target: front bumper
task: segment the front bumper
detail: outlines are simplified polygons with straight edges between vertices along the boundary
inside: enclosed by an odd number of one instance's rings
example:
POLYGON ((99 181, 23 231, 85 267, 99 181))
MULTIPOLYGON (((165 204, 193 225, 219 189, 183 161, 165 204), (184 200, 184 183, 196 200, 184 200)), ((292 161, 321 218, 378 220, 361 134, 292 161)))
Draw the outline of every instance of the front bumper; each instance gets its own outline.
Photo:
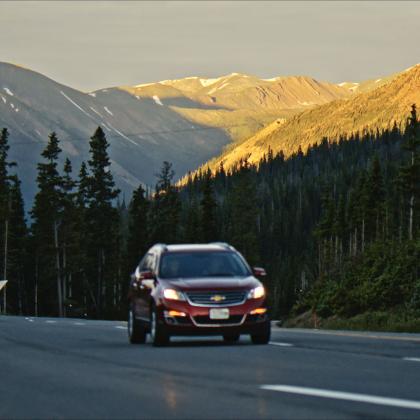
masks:
POLYGON ((212 335, 235 334, 254 334, 259 332, 266 328, 269 321, 269 317, 267 312, 260 314, 251 314, 256 309, 266 308, 265 298, 247 300, 242 305, 208 307, 194 306, 190 305, 186 302, 172 301, 164 301, 160 307, 158 316, 159 322, 163 324, 170 335, 212 335), (215 308, 229 308, 229 319, 219 320, 210 319, 209 312, 215 308), (185 316, 169 316, 170 311, 184 312, 185 316))

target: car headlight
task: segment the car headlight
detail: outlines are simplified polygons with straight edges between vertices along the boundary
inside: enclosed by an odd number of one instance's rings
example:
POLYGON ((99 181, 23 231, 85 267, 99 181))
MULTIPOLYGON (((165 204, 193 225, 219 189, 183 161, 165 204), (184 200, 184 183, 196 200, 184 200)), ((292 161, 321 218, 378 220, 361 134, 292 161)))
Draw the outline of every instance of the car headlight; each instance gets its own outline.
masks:
POLYGON ((186 299, 183 293, 174 289, 164 289, 164 298, 167 299, 172 300, 185 301, 186 299))
POLYGON ((263 286, 259 286, 249 291, 247 298, 250 299, 257 299, 263 297, 265 294, 265 290, 263 286))

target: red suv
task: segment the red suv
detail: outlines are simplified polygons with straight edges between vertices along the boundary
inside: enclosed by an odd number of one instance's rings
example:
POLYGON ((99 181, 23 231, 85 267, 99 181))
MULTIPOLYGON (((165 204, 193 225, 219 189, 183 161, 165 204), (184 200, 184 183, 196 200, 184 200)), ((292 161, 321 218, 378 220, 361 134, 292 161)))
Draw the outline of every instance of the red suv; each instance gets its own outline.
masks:
POLYGON ((267 275, 262 267, 251 269, 241 254, 228 244, 222 243, 205 244, 167 245, 159 243, 150 249, 138 265, 131 277, 129 292, 128 334, 130 343, 144 343, 149 332, 153 345, 158 346, 168 344, 170 336, 209 335, 222 335, 225 341, 232 342, 238 341, 241 334, 250 334, 253 344, 267 344, 270 339, 270 322, 267 311, 265 288, 256 277, 267 275))

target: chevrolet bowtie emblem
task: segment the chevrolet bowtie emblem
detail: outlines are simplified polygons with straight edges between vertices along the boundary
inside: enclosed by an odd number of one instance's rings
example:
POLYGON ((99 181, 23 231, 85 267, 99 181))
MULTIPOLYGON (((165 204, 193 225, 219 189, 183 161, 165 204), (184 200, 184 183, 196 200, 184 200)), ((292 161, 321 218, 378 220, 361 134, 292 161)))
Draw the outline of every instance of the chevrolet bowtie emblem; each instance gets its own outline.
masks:
POLYGON ((210 298, 210 300, 211 300, 215 302, 218 302, 223 301, 227 298, 224 296, 219 295, 215 295, 210 298))

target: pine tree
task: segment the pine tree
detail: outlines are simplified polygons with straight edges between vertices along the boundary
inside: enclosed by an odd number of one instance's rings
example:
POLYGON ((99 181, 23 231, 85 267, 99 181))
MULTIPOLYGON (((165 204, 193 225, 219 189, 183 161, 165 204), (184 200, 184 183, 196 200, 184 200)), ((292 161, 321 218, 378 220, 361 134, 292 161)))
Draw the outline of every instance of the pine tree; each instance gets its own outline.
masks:
POLYGON ((120 191, 116 188, 110 168, 110 161, 107 150, 109 146, 102 128, 98 127, 90 141, 90 153, 91 157, 88 162, 91 174, 88 179, 86 220, 88 255, 88 279, 95 282, 96 288, 96 316, 102 317, 106 301, 112 308, 114 286, 117 276, 117 260, 119 252, 118 247, 119 216, 117 209, 112 206, 120 191))
POLYGON ((201 221, 202 241, 207 242, 216 241, 218 238, 218 228, 216 219, 217 205, 216 201, 214 197, 214 193, 212 185, 212 180, 210 171, 208 171, 205 176, 203 181, 202 188, 202 198, 200 203, 201 217, 201 221))
POLYGON ((251 169, 246 162, 237 174, 234 186, 228 199, 231 210, 231 218, 229 228, 229 235, 231 243, 242 252, 251 264, 256 264, 259 260, 258 233, 257 224, 258 214, 256 186, 251 169))
POLYGON ((25 269, 27 265, 28 256, 27 251, 27 236, 28 232, 25 219, 24 203, 20 187, 20 182, 17 176, 15 175, 10 177, 11 184, 10 187, 10 204, 8 250, 7 266, 9 285, 8 283, 9 297, 9 301, 11 305, 11 312, 21 315, 28 312, 27 292, 29 288, 28 280, 25 276, 25 269))
POLYGON ((400 167, 398 182, 401 189, 407 198, 409 212, 408 221, 408 236, 409 240, 412 240, 417 229, 416 220, 420 217, 415 213, 416 208, 420 208, 419 202, 420 200, 420 124, 417 118, 416 104, 412 104, 411 115, 408 120, 406 131, 406 139, 404 147, 409 154, 409 161, 400 167))
POLYGON ((127 261, 128 269, 131 270, 138 264, 141 258, 145 253, 150 243, 148 229, 149 203, 145 195, 145 190, 141 184, 133 193, 132 199, 129 206, 129 225, 127 243, 127 261))
POLYGON ((72 179, 72 166, 70 160, 66 158, 63 169, 62 186, 62 193, 63 207, 61 224, 60 229, 61 255, 63 292, 64 312, 65 316, 67 313, 67 307, 71 308, 76 302, 73 298, 74 284, 77 279, 77 271, 79 270, 78 259, 78 255, 80 251, 79 233, 79 215, 76 202, 77 194, 75 190, 76 186, 76 181, 72 179))
POLYGON ((385 206, 385 195, 382 172, 378 156, 375 155, 368 175, 365 187, 366 201, 365 205, 366 207, 365 214, 366 212, 366 241, 379 239, 380 229, 380 223, 383 222, 385 206))
POLYGON ((179 224, 180 202, 177 189, 172 184, 174 173, 172 166, 169 162, 164 161, 157 182, 151 208, 151 224, 152 228, 151 237, 151 242, 156 243, 160 242, 169 243, 176 243, 179 239, 179 224))
POLYGON ((63 301, 61 271, 60 261, 59 226, 61 222, 63 201, 62 188, 62 178, 59 174, 57 164, 60 152, 59 141, 54 132, 50 134, 48 143, 41 155, 46 161, 45 163, 39 163, 37 167, 38 171, 37 181, 38 185, 38 191, 35 197, 34 204, 31 214, 33 220, 32 231, 36 246, 36 255, 39 277, 41 282, 39 286, 41 292, 40 297, 44 298, 43 307, 47 314, 55 313, 49 303, 54 301, 58 307, 58 316, 63 316, 63 301), (56 288, 57 298, 53 299, 53 280, 54 276, 56 280, 56 288))
POLYGON ((88 257, 88 241, 89 237, 87 213, 89 193, 89 176, 87 167, 85 162, 82 162, 79 172, 77 184, 76 203, 76 212, 77 216, 76 227, 78 248, 78 252, 73 257, 74 261, 78 268, 77 273, 78 283, 73 285, 73 298, 84 313, 93 314, 96 310, 97 305, 95 295, 92 284, 94 282, 89 280, 88 275, 91 269, 90 264, 90 260, 88 257))

